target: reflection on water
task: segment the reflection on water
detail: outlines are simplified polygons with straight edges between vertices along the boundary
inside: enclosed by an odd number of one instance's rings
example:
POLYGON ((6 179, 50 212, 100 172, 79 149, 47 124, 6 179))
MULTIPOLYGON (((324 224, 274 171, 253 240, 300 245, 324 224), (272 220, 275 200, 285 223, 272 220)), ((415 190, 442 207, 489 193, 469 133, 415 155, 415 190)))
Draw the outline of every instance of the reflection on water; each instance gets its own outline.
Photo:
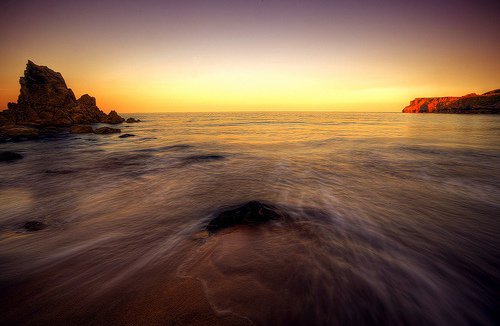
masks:
POLYGON ((214 114, 153 114, 138 116, 144 123, 124 125, 124 131, 138 136, 119 140, 117 135, 79 135, 29 142, 1 144, 2 149, 23 153, 25 159, 0 165, 0 303, 4 311, 0 323, 22 322, 96 324, 174 322, 188 323, 323 324, 494 324, 500 321, 498 302, 500 267, 500 117, 488 116, 319 113, 223 113, 214 114), (195 238, 220 208, 259 199, 286 209, 289 220, 229 229, 204 239, 195 238), (23 229, 24 222, 36 220, 48 225, 45 229, 31 233, 23 229))

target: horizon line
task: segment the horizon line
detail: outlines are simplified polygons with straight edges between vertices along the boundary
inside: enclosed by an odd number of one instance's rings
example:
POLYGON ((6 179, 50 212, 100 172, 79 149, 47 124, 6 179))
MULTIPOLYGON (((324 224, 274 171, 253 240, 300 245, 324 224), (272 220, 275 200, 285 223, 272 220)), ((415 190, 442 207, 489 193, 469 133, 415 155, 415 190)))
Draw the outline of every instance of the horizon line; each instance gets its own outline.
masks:
POLYGON ((403 111, 332 111, 320 110, 316 111, 306 110, 250 110, 228 111, 164 111, 144 112, 146 111, 140 112, 121 112, 117 109, 112 109, 122 114, 154 114, 177 113, 400 113, 403 111))

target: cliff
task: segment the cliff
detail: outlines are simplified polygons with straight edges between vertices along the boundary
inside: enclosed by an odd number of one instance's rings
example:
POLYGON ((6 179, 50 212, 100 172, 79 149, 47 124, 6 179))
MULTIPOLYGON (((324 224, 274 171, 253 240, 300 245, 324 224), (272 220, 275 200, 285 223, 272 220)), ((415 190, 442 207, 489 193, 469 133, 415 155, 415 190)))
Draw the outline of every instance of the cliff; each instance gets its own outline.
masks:
POLYGON ((470 94, 460 97, 447 97, 425 98, 417 98, 410 102, 410 105, 406 107, 401 111, 404 113, 487 113, 489 114, 500 113, 500 88, 480 95, 474 94, 470 94))
POLYGON ((56 72, 45 66, 40 66, 28 61, 24 75, 19 81, 21 88, 17 103, 9 103, 8 108, 0 113, 0 126, 21 126, 44 127, 48 126, 67 127, 77 124, 89 124, 101 122, 115 124, 120 123, 125 120, 112 110, 109 115, 106 114, 97 107, 95 98, 86 94, 77 99, 71 89, 67 87, 64 79, 60 73, 56 72))

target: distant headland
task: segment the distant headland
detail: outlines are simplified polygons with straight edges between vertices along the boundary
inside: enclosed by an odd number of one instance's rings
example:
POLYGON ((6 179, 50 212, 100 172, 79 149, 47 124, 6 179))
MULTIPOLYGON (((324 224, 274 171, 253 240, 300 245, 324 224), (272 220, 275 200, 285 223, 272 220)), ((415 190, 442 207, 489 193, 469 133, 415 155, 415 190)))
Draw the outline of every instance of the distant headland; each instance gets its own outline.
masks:
POLYGON ((404 113, 448 113, 471 114, 495 114, 500 113, 500 89, 498 89, 479 95, 474 93, 459 97, 445 97, 423 98, 417 98, 410 102, 410 104, 401 111, 404 113))
POLYGON ((26 139, 36 138, 41 134, 49 132, 56 133, 69 128, 70 132, 75 133, 89 132, 104 133, 95 131, 90 125, 95 123, 118 124, 125 122, 138 122, 135 118, 123 119, 116 111, 112 110, 107 115, 96 106, 96 99, 86 93, 77 99, 71 89, 67 87, 64 79, 61 74, 45 66, 37 65, 29 60, 23 75, 20 79, 20 93, 17 103, 8 103, 8 109, 0 111, 0 139, 26 139))

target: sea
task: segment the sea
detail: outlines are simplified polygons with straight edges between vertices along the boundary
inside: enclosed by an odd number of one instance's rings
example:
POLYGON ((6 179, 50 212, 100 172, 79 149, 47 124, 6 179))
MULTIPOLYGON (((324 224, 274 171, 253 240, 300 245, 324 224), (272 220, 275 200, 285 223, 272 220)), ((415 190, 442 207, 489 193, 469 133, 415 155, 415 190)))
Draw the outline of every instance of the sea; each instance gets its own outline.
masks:
POLYGON ((320 112, 240 112, 236 113, 179 113, 131 114, 143 122, 119 125, 124 133, 135 136, 121 139, 119 135, 65 134, 28 141, 0 144, 1 150, 18 152, 25 158, 0 164, 0 324, 211 324, 216 318, 235 317, 228 324, 281 325, 498 325, 500 321, 500 115, 478 115, 320 112), (267 203, 287 212, 288 220, 236 226, 214 234, 206 232, 206 225, 221 211, 252 201, 267 203), (40 230, 26 230, 26 222, 40 222, 40 230), (197 286, 185 286, 188 279, 197 286))

